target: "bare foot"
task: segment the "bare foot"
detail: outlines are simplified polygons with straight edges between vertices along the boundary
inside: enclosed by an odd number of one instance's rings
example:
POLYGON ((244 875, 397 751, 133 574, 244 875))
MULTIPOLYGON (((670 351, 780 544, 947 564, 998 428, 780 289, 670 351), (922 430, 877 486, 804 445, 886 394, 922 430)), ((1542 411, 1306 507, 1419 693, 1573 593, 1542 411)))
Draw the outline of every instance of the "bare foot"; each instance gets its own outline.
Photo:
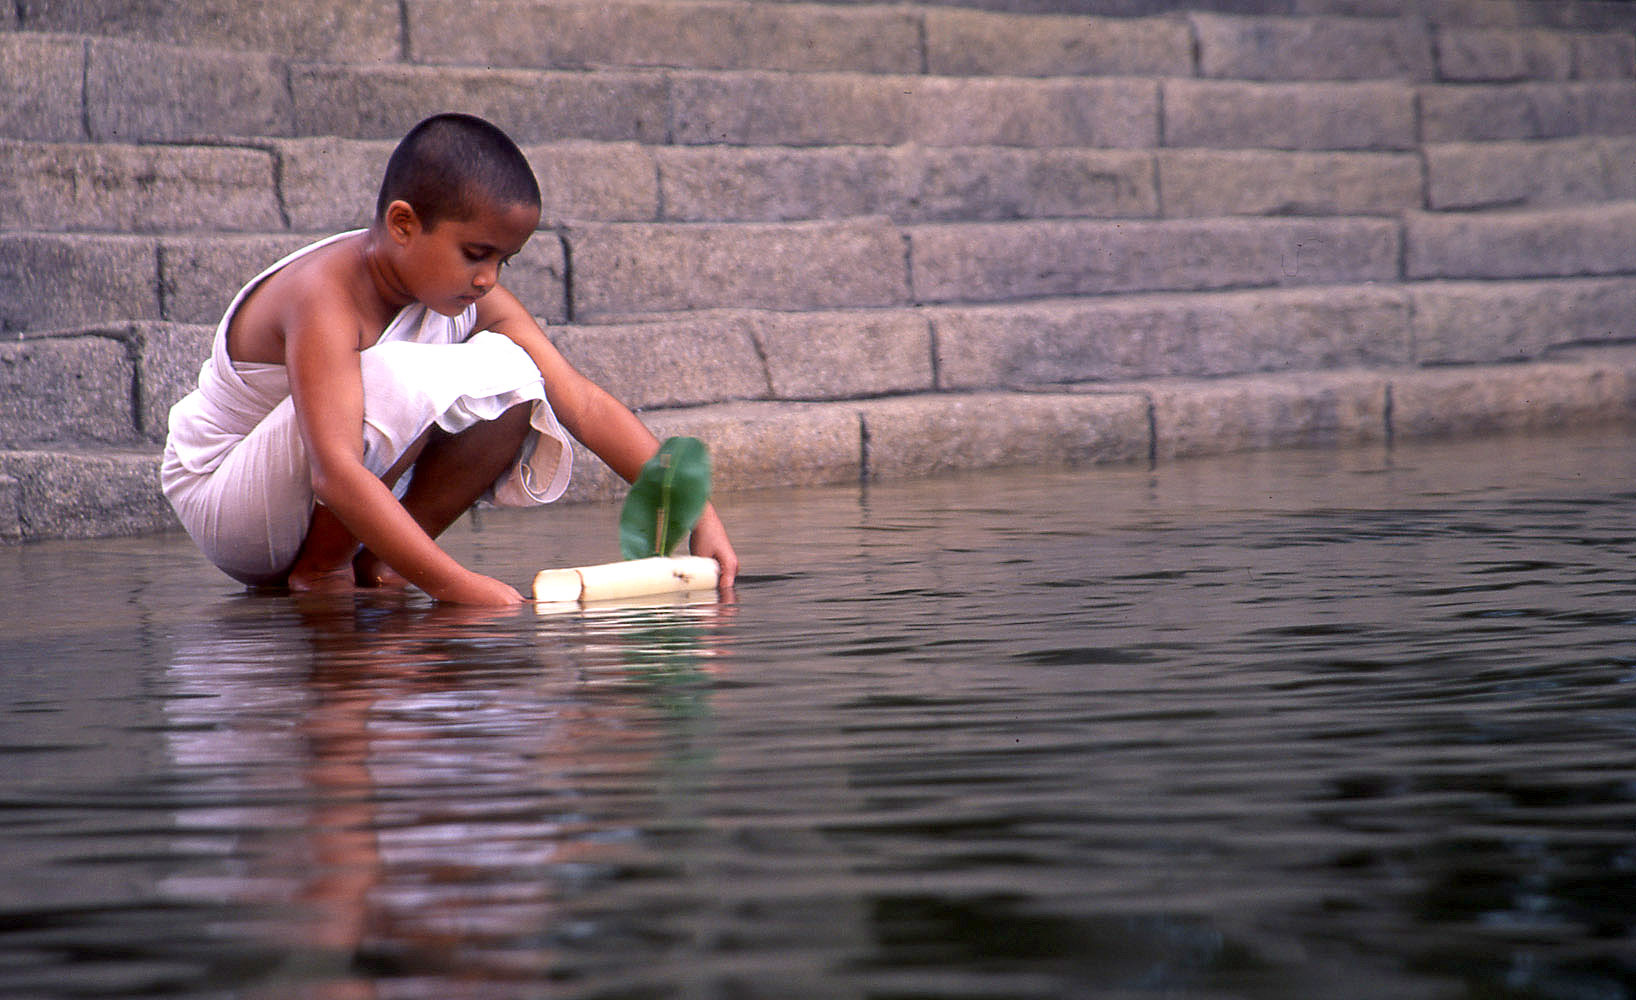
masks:
POLYGON ((404 577, 365 548, 354 560, 353 565, 354 578, 358 586, 369 588, 377 588, 395 590, 407 590, 413 585, 404 577))
POLYGON ((288 578, 288 586, 292 592, 338 593, 349 592, 357 588, 351 566, 339 567, 341 568, 319 570, 298 568, 291 571, 288 578))

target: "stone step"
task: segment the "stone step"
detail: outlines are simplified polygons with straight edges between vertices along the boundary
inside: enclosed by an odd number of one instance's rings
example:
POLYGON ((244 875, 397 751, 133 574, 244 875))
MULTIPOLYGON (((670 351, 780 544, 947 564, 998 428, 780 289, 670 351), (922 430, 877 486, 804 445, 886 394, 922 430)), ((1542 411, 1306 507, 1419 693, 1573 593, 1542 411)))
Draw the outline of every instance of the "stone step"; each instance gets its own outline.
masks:
POLYGON ((1636 135, 1636 80, 1610 80, 1606 81, 1428 86, 1418 89, 1421 140, 1427 143, 1551 139, 1593 135, 1636 135))
POLYGON ((1607 275, 1636 273, 1636 242, 1629 238, 1636 221, 1636 202, 1624 201, 1581 207, 1477 213, 1412 213, 1405 221, 1404 246, 1405 276, 1410 280, 1447 279, 1507 279, 1607 275))
POLYGON ((1425 147, 1426 179, 1426 207, 1439 212, 1513 207, 1536 208, 1636 199, 1636 135, 1552 140, 1430 144, 1425 147))
POLYGON ((10 27, 35 32, 69 33, 198 47, 284 53, 293 58, 334 61, 389 61, 401 57, 401 22, 399 0, 348 0, 343 5, 317 0, 287 0, 274 4, 216 0, 204 3, 127 2, 121 3, 63 3, 50 0, 17 0, 10 27))
MULTIPOLYGON (((1263 373, 1209 379, 1173 378, 1061 385, 1030 391, 945 392, 826 402, 739 402, 649 411, 643 417, 658 435, 693 434, 711 444, 715 488, 723 493, 749 488, 907 478, 968 469, 1153 461, 1262 448, 1378 444, 1397 440, 1512 431, 1541 431, 1636 418, 1636 350, 1626 348, 1578 349, 1531 365, 1481 365, 1263 373)), ((0 540, 21 541, 140 533, 174 527, 175 521, 158 491, 158 448, 0 449, 0 540)), ((576 445, 576 474, 565 501, 615 501, 626 489, 606 467, 576 445)))
MULTIPOLYGON (((272 262, 330 233, 258 235, 175 235, 151 236, 21 232, 0 234, 0 331, 26 331, 124 322, 160 320, 183 323, 215 324, 236 291, 272 262)), ((552 323, 566 319, 566 266, 562 241, 548 237, 533 239, 507 267, 506 283, 552 323)))

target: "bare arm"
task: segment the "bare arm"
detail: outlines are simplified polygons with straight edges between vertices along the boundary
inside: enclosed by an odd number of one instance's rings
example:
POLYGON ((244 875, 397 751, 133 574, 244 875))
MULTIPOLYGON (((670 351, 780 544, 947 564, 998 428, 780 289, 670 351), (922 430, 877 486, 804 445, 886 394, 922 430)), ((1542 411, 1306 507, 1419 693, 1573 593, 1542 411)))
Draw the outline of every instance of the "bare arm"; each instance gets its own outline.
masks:
POLYGON ((315 496, 367 549, 436 599, 465 603, 503 604, 519 602, 521 597, 507 584, 468 570, 441 549, 395 498, 389 488, 363 465, 363 390, 355 321, 341 309, 327 309, 316 294, 304 302, 291 304, 284 325, 286 362, 299 426, 308 453, 315 496))
MULTIPOLYGON (((635 480, 644 464, 658 451, 659 441, 630 409, 574 368, 554 347, 527 309, 505 289, 497 286, 478 303, 477 328, 496 331, 517 343, 529 354, 543 377, 549 402, 564 427, 629 483, 635 480)), ((730 588, 738 569, 738 559, 714 506, 707 505, 691 536, 690 549, 694 554, 716 559, 720 567, 720 587, 730 588)))

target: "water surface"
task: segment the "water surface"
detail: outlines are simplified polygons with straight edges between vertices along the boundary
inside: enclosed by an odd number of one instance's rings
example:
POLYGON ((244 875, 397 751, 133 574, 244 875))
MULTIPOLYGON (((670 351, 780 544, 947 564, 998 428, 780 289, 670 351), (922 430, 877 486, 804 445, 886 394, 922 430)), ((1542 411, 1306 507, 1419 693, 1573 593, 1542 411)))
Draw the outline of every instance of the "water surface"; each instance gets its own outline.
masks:
MULTIPOLYGON (((1636 450, 1617 432, 1367 451, 1265 454, 1147 467, 972 475, 913 484, 729 494, 720 501, 747 570, 734 600, 545 615, 459 611, 401 595, 309 600, 242 592, 175 536, 0 548, 0 672, 0 997, 327 997, 1348 998, 1636 997, 1636 450)), ((539 567, 613 559, 617 546, 612 507, 486 513, 448 536, 459 557, 523 587, 539 567)))

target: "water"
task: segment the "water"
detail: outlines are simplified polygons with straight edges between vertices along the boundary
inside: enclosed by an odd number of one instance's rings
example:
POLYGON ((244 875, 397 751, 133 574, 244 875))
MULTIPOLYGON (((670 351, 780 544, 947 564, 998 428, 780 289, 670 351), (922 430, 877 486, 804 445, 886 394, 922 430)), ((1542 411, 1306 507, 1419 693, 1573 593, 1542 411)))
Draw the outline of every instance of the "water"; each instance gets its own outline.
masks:
MULTIPOLYGON (((0 997, 152 997, 1205 998, 1617 998, 1636 993, 1636 450, 1613 433, 1358 452, 1257 455, 1144 468, 972 476, 919 484, 744 494, 721 500, 748 571, 734 601, 565 615, 469 613, 384 594, 316 602, 239 592, 176 536, 0 548, 0 671, 0 997)), ((614 513, 606 507, 485 516, 449 538, 461 558, 522 585, 537 568, 612 558, 614 513)))

